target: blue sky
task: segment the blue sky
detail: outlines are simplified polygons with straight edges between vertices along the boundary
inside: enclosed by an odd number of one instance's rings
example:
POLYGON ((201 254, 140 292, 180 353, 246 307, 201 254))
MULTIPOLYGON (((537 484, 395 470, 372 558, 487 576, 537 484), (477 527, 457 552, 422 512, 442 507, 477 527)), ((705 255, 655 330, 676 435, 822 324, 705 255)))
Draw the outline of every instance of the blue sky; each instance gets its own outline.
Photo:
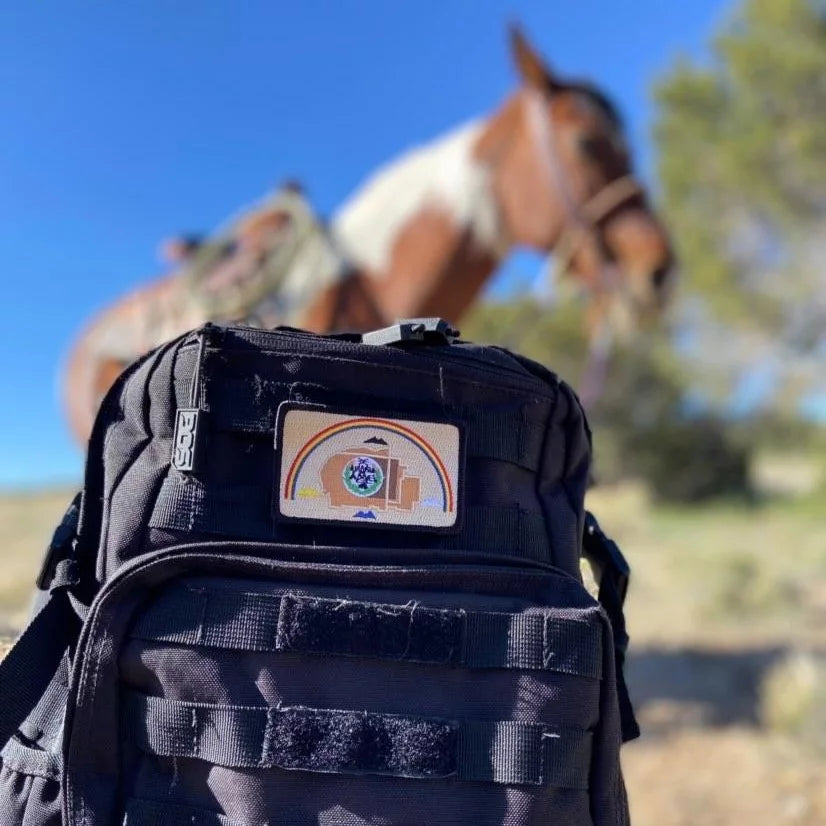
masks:
MULTIPOLYGON (((76 481, 81 475, 82 456, 67 434, 58 399, 58 373, 69 341, 91 313, 159 271, 156 251, 159 240, 178 231, 208 229, 286 177, 302 179, 319 211, 330 212, 378 163, 472 116, 490 111, 515 85, 504 38, 507 20, 518 18, 552 64, 563 73, 592 78, 614 98, 627 117, 629 138, 646 175, 652 175, 650 83, 681 53, 698 56, 729 4, 720 0, 663 1, 497 2, 486 0, 296 3, 208 1, 74 2, 11 0, 0 8, 0 282, 5 317, 0 328, 0 487, 76 481)), ((506 290, 532 276, 537 260, 519 255, 498 275, 493 290, 506 290)))

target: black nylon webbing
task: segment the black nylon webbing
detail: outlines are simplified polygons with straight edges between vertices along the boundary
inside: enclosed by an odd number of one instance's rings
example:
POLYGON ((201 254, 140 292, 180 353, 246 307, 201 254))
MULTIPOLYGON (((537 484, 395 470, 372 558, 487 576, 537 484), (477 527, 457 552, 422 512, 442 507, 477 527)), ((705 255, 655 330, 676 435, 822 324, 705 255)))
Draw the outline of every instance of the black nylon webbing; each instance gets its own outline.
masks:
POLYGON ((126 724, 131 741, 145 752, 159 756, 196 759, 231 768, 283 769, 342 774, 363 773, 422 779, 454 777, 461 780, 513 785, 557 786, 561 788, 588 789, 592 733, 576 729, 558 729, 540 724, 505 721, 457 721, 351 711, 289 707, 284 708, 198 704, 152 697, 132 692, 125 695, 126 724))
POLYGON ((133 638, 176 644, 249 651, 309 653, 363 657, 467 668, 545 670, 598 679, 602 677, 602 625, 596 618, 560 616, 543 611, 516 613, 472 611, 426 607, 415 603, 403 605, 320 598, 292 594, 278 595, 203 589, 181 588, 167 591, 137 622, 132 632, 133 638))
POLYGON ((467 414, 469 422, 466 439, 468 455, 475 458, 486 458, 510 462, 535 472, 541 467, 543 446, 546 433, 545 421, 538 422, 532 418, 524 407, 521 416, 487 410, 481 416, 477 410, 467 414))
MULTIPOLYGON (((463 421, 466 431, 466 447, 468 456, 510 462, 535 472, 540 469, 548 408, 546 403, 529 403, 496 409, 487 403, 482 409, 469 407, 450 407, 450 418, 463 421)), ((215 393, 210 401, 210 427, 220 430, 270 436, 274 433, 278 405, 301 390, 301 383, 270 381, 253 376, 246 378, 229 376, 219 378, 220 393, 215 393)), ((323 399, 330 391, 316 385, 308 385, 309 396, 323 399)), ((375 400, 374 404, 381 410, 382 400, 375 400)), ((365 405, 364 395, 359 394, 360 404, 365 405)), ((399 418, 406 417, 402 408, 398 413, 399 418)))
MULTIPOLYGON (((222 487, 206 485, 173 471, 163 482, 149 524, 153 528, 210 533, 266 541, 276 538, 276 529, 270 513, 270 490, 260 485, 235 485, 222 487)), ((455 547, 470 551, 501 553, 548 563, 552 556, 547 526, 542 514, 514 507, 469 506, 464 509, 464 519, 461 533, 457 536, 447 536, 439 539, 443 547, 455 547)))
POLYGON ((71 604, 67 592, 60 590, 50 595, 48 600, 18 639, 0 664, 0 744, 7 742, 35 707, 49 686, 67 651, 76 640, 80 630, 80 621, 71 604))
POLYGON ((245 824, 214 812, 202 809, 178 805, 172 803, 142 799, 131 799, 127 803, 123 826, 245 826, 245 824))
POLYGON ((23 775, 35 776, 53 780, 60 780, 60 760, 57 754, 50 751, 24 745, 18 740, 13 738, 5 745, 0 753, 0 765, 23 775))

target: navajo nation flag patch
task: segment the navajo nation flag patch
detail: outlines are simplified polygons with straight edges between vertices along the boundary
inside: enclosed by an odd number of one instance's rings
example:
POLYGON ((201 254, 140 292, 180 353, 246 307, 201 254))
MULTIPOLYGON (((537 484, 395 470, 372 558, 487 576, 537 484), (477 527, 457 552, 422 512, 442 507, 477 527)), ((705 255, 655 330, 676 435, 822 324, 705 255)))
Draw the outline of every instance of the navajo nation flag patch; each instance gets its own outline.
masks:
POLYGON ((461 432, 457 425, 445 423, 326 411, 287 403, 280 408, 277 441, 279 474, 278 511, 284 517, 321 522, 339 522, 443 530, 455 529, 458 520, 461 455, 461 432))

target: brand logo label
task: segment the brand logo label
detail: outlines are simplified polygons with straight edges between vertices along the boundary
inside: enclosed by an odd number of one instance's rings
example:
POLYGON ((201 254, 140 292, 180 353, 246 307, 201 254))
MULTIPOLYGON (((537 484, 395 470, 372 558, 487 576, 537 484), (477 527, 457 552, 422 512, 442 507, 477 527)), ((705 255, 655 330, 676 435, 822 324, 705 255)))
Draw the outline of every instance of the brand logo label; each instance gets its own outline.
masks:
POLYGON ((307 408, 289 407, 281 410, 279 421, 279 476, 278 509, 283 516, 316 521, 450 529, 457 523, 460 462, 460 430, 454 424, 326 412, 307 408))
POLYGON ((195 409, 179 409, 177 413, 175 430, 173 440, 172 466, 179 471, 193 471, 195 463, 195 447, 197 435, 198 417, 199 411, 195 409))

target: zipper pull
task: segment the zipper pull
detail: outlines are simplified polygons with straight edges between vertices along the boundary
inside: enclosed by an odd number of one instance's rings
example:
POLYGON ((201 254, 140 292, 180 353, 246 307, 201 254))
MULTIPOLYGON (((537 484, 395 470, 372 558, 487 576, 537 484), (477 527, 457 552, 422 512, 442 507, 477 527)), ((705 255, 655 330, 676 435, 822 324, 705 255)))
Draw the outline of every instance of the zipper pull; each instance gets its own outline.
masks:
POLYGON ((174 469, 186 473, 194 473, 198 471, 202 453, 206 430, 206 411, 201 408, 201 397, 202 393, 201 378, 206 347, 213 325, 208 322, 198 330, 198 352, 190 388, 189 407, 177 408, 173 442, 171 464, 174 469))

